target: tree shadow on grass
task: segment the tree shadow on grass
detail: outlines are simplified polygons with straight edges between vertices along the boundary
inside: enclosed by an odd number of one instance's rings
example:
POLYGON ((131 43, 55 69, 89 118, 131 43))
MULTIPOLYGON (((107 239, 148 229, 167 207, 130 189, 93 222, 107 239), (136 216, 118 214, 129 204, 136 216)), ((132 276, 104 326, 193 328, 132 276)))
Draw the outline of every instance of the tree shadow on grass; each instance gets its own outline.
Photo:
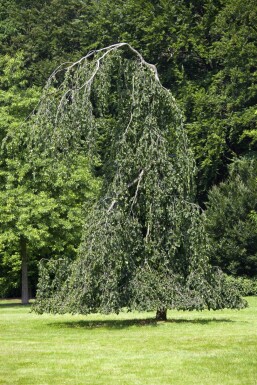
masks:
POLYGON ((1 310, 7 308, 5 309, 10 308, 17 308, 15 307, 30 308, 31 306, 30 302, 29 304, 21 304, 23 303, 16 301, 18 302, 8 303, 1 303, 0 301, 0 308, 1 310))
POLYGON ((154 319, 148 318, 150 319, 141 319, 119 320, 100 320, 102 321, 94 320, 87 320, 59 322, 55 322, 48 324, 51 326, 60 328, 87 329, 95 329, 99 328, 114 329, 122 329, 127 328, 132 326, 141 327, 149 326, 152 327, 157 327, 162 324, 171 324, 169 323, 178 324, 182 323, 189 324, 194 324, 203 325, 213 323, 226 323, 235 322, 231 320, 223 318, 224 319, 212 318, 182 319, 183 318, 173 319, 169 319, 166 321, 157 321, 154 319))

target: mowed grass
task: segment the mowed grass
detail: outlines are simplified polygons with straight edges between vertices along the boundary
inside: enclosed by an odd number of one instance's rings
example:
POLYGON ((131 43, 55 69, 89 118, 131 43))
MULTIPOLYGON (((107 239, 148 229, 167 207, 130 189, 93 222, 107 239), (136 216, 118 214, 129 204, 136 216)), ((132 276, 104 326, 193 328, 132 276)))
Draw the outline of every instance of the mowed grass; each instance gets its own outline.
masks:
POLYGON ((257 385, 257 297, 248 298, 249 308, 240 311, 228 310, 219 311, 189 312, 169 311, 168 316, 170 320, 166 323, 152 321, 155 313, 122 313, 118 315, 105 316, 96 314, 88 316, 54 315, 37 315, 30 312, 30 307, 20 305, 14 301, 0 301, 0 385, 111 385, 166 385, 170 384, 183 385, 257 385))

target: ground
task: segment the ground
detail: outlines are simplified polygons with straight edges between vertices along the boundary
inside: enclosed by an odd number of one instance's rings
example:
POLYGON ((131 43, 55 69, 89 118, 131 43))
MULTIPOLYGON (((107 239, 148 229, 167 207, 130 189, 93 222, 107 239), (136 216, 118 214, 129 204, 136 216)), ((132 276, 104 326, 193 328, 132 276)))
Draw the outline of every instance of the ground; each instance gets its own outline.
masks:
POLYGON ((155 313, 123 313, 109 316, 97 315, 84 316, 58 315, 38 315, 31 313, 29 306, 22 306, 15 301, 0 301, 0 385, 151 385, 257 385, 257 297, 248 298, 249 307, 240 311, 232 310, 193 312, 168 311, 168 322, 154 322, 155 313))

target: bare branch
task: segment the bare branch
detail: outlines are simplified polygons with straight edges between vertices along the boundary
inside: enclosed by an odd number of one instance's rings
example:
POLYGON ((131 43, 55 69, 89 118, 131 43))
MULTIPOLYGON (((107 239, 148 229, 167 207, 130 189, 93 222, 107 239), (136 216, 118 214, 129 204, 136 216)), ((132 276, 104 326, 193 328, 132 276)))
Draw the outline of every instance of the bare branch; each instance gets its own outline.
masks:
POLYGON ((107 210, 107 213, 111 213, 109 212, 113 209, 114 205, 118 202, 116 201, 118 200, 114 199, 111 204, 107 210))
POLYGON ((130 211, 132 211, 133 207, 136 202, 137 197, 141 181, 144 173, 144 168, 140 173, 138 179, 137 177, 137 181, 138 181, 136 190, 132 203, 130 211))

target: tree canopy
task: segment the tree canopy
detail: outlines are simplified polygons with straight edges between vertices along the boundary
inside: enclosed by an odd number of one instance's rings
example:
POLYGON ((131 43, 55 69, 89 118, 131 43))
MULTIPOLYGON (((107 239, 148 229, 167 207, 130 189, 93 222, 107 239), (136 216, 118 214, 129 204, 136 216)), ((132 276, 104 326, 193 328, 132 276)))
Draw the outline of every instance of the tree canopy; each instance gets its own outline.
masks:
POLYGON ((195 203, 194 179, 195 165, 182 122, 182 116, 171 93, 161 85, 154 65, 148 64, 138 52, 128 44, 120 43, 91 53, 72 64, 59 67, 48 80, 37 114, 33 118, 32 130, 33 136, 32 147, 48 155, 64 156, 72 148, 86 147, 93 161, 98 158, 103 165, 101 172, 104 181, 97 201, 86 217, 79 257, 69 265, 65 258, 55 263, 42 264, 35 309, 39 311, 62 312, 118 312, 125 307, 129 309, 156 309, 160 312, 170 308, 193 309, 232 307, 242 307, 244 303, 237 294, 227 289, 221 273, 212 271, 208 261, 208 245, 205 234, 203 219, 199 208, 195 203), (102 134, 107 145, 100 152, 97 145, 102 134))

